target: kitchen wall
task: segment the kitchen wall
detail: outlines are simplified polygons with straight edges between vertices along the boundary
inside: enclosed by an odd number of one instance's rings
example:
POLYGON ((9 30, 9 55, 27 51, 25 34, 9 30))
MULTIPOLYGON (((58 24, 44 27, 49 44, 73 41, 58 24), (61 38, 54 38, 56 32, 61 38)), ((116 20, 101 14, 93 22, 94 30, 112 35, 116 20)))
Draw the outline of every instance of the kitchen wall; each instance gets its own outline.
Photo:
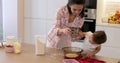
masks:
POLYGON ((107 39, 106 43, 104 43, 100 52, 100 53, 97 54, 100 55, 109 57, 120 58, 120 54, 119 56, 120 50, 119 51, 120 47, 120 41, 119 37, 120 37, 119 33, 120 29, 119 27, 106 26, 102 26, 98 25, 96 26, 96 30, 105 30, 105 31, 107 35, 107 39))
MULTIPOLYGON (((34 39, 35 35, 40 35, 42 40, 46 42, 46 40, 45 39, 48 32, 52 26, 52 25, 54 21, 55 13, 58 8, 66 4, 67 0, 42 0, 44 1, 38 0, 24 0, 24 36, 25 42, 29 43, 34 44, 34 39)), ((108 38, 107 42, 104 45, 103 43, 102 49, 98 55, 106 56, 109 57, 120 58, 120 54, 119 56, 120 51, 118 49, 120 48, 119 41, 120 41, 119 36, 120 38, 119 34, 120 28, 114 27, 105 26, 101 26, 97 25, 96 28, 96 30, 105 30, 107 34, 108 38)), ((80 45, 76 44, 74 45, 78 45, 78 46, 80 45)))

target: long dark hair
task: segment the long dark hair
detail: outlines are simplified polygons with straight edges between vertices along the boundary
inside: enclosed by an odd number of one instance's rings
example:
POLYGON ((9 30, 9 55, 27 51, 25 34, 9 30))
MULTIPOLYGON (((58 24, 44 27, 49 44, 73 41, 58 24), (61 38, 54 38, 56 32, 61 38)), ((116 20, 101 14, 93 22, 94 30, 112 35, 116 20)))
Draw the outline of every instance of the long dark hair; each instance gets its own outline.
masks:
MULTIPOLYGON (((67 6, 69 14, 72 14, 70 6, 74 4, 79 4, 77 5, 82 4, 83 4, 83 7, 85 3, 85 0, 68 0, 67 6)), ((84 16, 84 6, 83 8, 80 14, 78 15, 81 16, 83 19, 84 16)))

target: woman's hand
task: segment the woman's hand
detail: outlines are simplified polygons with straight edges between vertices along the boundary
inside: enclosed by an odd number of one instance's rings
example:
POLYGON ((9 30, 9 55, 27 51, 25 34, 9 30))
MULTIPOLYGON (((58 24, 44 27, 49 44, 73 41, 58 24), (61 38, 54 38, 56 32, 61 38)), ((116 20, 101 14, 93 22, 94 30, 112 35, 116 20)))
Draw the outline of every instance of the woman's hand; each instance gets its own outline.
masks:
POLYGON ((67 35, 70 35, 71 33, 71 29, 69 28, 60 29, 63 31, 61 32, 67 35))
POLYGON ((69 28, 65 28, 63 29, 59 29, 59 33, 60 35, 63 34, 70 35, 71 33, 71 29, 69 28))
POLYGON ((73 41, 78 40, 84 37, 85 37, 85 36, 84 32, 80 31, 79 30, 77 34, 79 34, 74 38, 72 39, 73 41))
POLYGON ((83 33, 81 30, 78 32, 79 38, 81 38, 85 37, 84 31, 83 33))

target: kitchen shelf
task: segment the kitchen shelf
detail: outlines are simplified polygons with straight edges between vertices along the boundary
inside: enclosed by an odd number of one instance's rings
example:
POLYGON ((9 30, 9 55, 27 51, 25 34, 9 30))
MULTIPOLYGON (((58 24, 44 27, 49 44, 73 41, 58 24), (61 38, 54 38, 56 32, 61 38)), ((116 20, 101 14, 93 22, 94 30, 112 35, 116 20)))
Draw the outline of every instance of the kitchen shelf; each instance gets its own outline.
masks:
POLYGON ((105 23, 101 23, 99 24, 95 24, 98 26, 103 26, 114 27, 118 27, 119 29, 120 25, 120 24, 113 24, 105 23))

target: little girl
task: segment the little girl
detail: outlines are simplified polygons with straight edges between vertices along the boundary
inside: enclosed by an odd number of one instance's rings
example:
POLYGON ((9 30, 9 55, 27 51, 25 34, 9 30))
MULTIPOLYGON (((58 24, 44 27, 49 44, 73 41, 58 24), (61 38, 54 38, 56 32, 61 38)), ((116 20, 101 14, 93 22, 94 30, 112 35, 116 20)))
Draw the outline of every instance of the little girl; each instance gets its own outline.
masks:
POLYGON ((94 55, 99 52, 101 48, 101 44, 105 43, 107 39, 106 35, 104 31, 97 31, 93 33, 91 32, 83 32, 83 33, 85 36, 85 41, 81 48, 83 49, 83 52, 82 53, 84 57, 90 57, 94 55))

